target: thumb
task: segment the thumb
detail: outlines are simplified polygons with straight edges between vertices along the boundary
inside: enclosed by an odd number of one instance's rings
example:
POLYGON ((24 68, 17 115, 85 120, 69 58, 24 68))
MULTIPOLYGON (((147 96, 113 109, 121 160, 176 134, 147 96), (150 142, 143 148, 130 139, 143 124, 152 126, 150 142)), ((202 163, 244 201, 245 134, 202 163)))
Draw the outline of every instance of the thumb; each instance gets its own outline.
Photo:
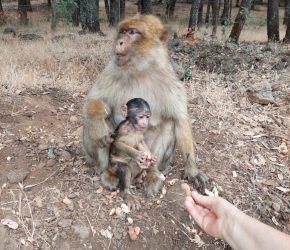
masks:
POLYGON ((192 192, 192 197, 195 202, 201 206, 207 208, 211 210, 212 208, 213 202, 213 198, 211 197, 205 196, 200 194, 195 191, 192 192))

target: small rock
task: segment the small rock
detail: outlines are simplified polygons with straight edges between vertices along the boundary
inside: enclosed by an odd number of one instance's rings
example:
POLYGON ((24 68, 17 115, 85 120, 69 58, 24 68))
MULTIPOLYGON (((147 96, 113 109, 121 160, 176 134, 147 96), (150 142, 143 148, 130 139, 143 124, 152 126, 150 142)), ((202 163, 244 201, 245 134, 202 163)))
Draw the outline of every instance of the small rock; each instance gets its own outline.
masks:
POLYGON ((63 239, 67 239, 67 235, 65 231, 62 231, 60 234, 61 238, 63 239))
POLYGON ((56 164, 56 160, 52 159, 49 159, 46 164, 47 167, 52 167, 56 164))
POLYGON ((72 223, 72 219, 61 219, 58 223, 59 226, 63 228, 65 228, 70 227, 72 223))
POLYGON ((77 116, 71 116, 69 120, 70 120, 71 123, 77 123, 79 120, 77 116))
POLYGON ((280 205, 277 203, 273 203, 272 206, 273 207, 275 211, 279 212, 280 210, 280 205))
POLYGON ((8 219, 2 219, 1 222, 3 225, 7 226, 12 229, 14 229, 14 230, 18 228, 18 223, 12 220, 7 218, 8 219))
POLYGON ((47 150, 49 146, 46 144, 40 144, 38 147, 39 150, 44 151, 42 150, 47 150))
POLYGON ((31 118, 35 113, 35 111, 27 111, 22 114, 25 116, 31 118))
POLYGON ((73 202, 71 200, 66 197, 63 199, 63 203, 67 205, 71 204, 73 202))
POLYGON ((133 219, 130 217, 128 217, 127 220, 129 224, 133 224, 133 219))
POLYGON ((73 227, 74 229, 74 233, 80 237, 81 239, 85 239, 89 237, 90 233, 90 228, 85 226, 79 226, 77 225, 73 227))
POLYGON ((70 160, 71 158, 71 154, 67 151, 61 151, 60 154, 60 159, 66 160, 70 160))
POLYGON ((17 170, 9 172, 7 176, 8 180, 11 184, 16 183, 18 183, 24 181, 29 174, 29 171, 25 169, 21 169, 17 170))
POLYGON ((42 201, 42 198, 40 196, 37 196, 34 198, 35 206, 41 208, 43 207, 42 201))

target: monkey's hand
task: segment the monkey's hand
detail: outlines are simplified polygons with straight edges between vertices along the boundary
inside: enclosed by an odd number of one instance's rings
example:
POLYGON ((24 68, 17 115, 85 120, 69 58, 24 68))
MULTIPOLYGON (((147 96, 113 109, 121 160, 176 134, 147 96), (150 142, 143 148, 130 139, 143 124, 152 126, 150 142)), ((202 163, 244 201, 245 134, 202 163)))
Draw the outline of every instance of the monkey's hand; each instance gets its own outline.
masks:
POLYGON ((111 136, 112 132, 107 125, 105 121, 98 121, 93 122, 88 122, 87 124, 87 128, 89 137, 98 147, 103 148, 108 146, 113 142, 113 138, 111 136))
POLYGON ((207 176, 207 175, 200 171, 199 170, 196 165, 196 163, 194 155, 189 155, 185 166, 185 178, 189 179, 193 184, 194 188, 203 192, 208 183, 209 179, 207 176))
POLYGON ((135 159, 137 163, 140 167, 143 166, 147 165, 146 164, 147 155, 146 153, 142 151, 138 151, 138 153, 136 155, 135 159))

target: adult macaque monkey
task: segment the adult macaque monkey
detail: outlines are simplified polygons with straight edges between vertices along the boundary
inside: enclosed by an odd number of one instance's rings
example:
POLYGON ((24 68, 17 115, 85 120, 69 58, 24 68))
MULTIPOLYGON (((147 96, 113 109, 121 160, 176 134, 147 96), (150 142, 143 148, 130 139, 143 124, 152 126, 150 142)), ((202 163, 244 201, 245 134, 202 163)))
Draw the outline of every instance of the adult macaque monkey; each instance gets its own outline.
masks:
POLYGON ((170 64, 166 45, 168 34, 160 20, 152 15, 141 15, 122 21, 118 27, 118 35, 115 43, 113 58, 99 77, 96 83, 92 88, 87 97, 84 109, 85 121, 83 139, 84 147, 90 162, 99 167, 102 171, 108 167, 109 156, 110 136, 117 125, 121 105, 133 98, 139 97, 144 99, 150 104, 152 113, 147 131, 145 133, 145 141, 151 152, 157 159, 156 167, 151 167, 147 174, 145 184, 148 196, 155 195, 158 191, 158 183, 160 172, 167 169, 172 159, 175 148, 177 143, 183 154, 185 162, 185 177, 192 179, 196 187, 203 187, 207 180, 206 175, 200 172, 196 166, 196 158, 194 149, 190 123, 187 110, 187 103, 185 90, 183 85, 177 78, 170 64))

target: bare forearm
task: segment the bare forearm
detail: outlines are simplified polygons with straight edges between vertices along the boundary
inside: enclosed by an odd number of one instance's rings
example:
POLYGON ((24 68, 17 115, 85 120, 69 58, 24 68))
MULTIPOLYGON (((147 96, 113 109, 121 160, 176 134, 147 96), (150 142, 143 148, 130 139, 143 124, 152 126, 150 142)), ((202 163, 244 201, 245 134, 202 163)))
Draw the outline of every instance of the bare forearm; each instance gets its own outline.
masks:
POLYGON ((243 250, 254 249, 252 250, 261 249, 261 250, 268 249, 274 249, 285 250, 290 248, 290 236, 279 231, 275 229, 252 218, 238 210, 233 214, 233 216, 228 222, 226 226, 225 224, 224 238, 234 249, 239 250, 243 250))

